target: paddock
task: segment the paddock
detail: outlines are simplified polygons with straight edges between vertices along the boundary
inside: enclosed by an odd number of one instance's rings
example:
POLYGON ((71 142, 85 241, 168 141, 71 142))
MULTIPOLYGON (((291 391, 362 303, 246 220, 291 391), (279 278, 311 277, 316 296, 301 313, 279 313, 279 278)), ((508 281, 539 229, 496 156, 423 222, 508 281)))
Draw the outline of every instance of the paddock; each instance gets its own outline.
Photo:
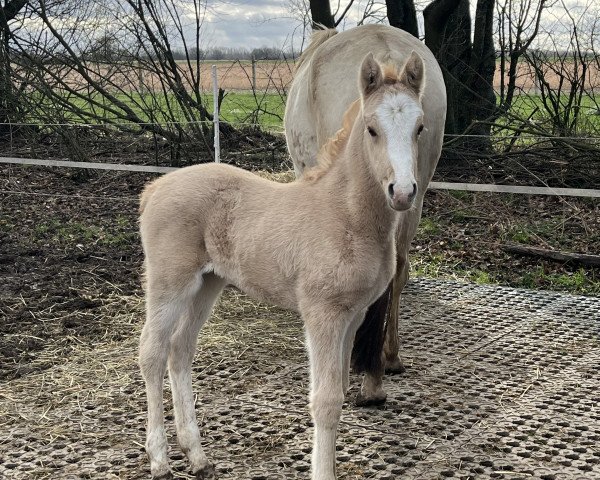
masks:
MULTIPOLYGON (((403 357, 408 367, 406 373, 384 379, 389 401, 382 408, 358 408, 346 401, 338 441, 338 466, 341 479, 458 478, 554 479, 593 478, 600 474, 600 413, 598 409, 600 372, 600 299, 594 298, 420 278, 411 280, 401 300, 404 306, 400 322, 403 357)), ((120 297, 121 312, 114 321, 131 325, 131 335, 121 341, 99 339, 95 345, 81 345, 57 366, 4 383, 1 393, 0 477, 15 479, 47 478, 142 479, 150 476, 144 450, 145 395, 136 360, 137 341, 143 310, 140 296, 120 297)), ((227 290, 197 354, 193 372, 195 393, 205 392, 196 403, 208 447, 221 479, 303 479, 309 476, 311 430, 307 406, 307 361, 302 346, 301 320, 291 313, 257 304, 234 290, 227 290), (240 327, 232 328, 226 317, 246 318, 240 327)), ((179 478, 186 478, 186 463, 175 443, 172 423, 168 421, 171 462, 179 478)), ((357 392, 358 379, 353 377, 351 396, 357 392)), ((173 419, 167 399, 167 419, 173 419)))
MULTIPOLYGON (((140 283, 141 253, 136 232, 137 194, 153 174, 102 171, 87 179, 58 167, 2 167, 0 198, 0 479, 147 479, 150 468, 143 448, 146 415, 145 394, 137 362, 137 346, 144 313, 140 283)), ((389 399, 383 407, 361 409, 345 403, 338 438, 339 480, 471 478, 560 480, 600 478, 600 298, 418 277, 411 280, 403 296, 400 323, 401 350, 408 371, 383 380, 389 399)), ((199 421, 203 424, 204 440, 221 480, 309 479, 311 428, 307 405, 308 379, 301 321, 295 314, 253 301, 228 288, 203 334, 194 364, 193 377, 199 421)), ((171 459, 177 478, 189 478, 185 459, 176 444, 169 393, 167 387, 167 422, 171 459)), ((359 378, 352 376, 350 399, 358 392, 359 378)), ((593 210, 585 220, 593 226, 593 210)))

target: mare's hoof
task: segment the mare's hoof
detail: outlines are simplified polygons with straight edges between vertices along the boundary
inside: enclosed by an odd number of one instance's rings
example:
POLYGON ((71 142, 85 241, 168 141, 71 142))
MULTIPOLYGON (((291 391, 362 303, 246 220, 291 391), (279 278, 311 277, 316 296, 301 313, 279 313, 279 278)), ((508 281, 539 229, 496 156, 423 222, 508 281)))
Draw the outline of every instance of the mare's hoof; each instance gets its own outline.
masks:
POLYGON ((365 396, 360 392, 356 397, 355 401, 355 405, 361 407, 372 406, 376 406, 383 405, 386 401, 388 395, 384 393, 369 397, 365 396))
POLYGON ((403 364, 400 359, 396 357, 394 360, 390 361, 386 361, 385 370, 386 374, 401 374, 405 372, 406 370, 405 366, 403 364))
POLYGON ((208 465, 194 473, 195 477, 196 480, 213 480, 216 478, 215 475, 215 470, 214 466, 210 462, 208 465))

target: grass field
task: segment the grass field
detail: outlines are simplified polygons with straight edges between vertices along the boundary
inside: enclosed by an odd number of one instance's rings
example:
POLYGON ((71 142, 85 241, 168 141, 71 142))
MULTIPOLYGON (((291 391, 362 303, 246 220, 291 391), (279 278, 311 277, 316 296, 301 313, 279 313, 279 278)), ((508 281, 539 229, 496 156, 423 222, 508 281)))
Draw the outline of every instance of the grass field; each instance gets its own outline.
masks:
MULTIPOLYGON (((285 98, 277 94, 257 94, 255 97, 252 93, 240 92, 230 92, 225 95, 221 108, 221 114, 222 118, 233 123, 258 123, 264 127, 276 129, 282 129, 285 106, 285 98)), ((213 108, 213 95, 206 95, 207 106, 212 114, 213 108)))
MULTIPOLYGON (((565 118, 565 108, 568 104, 568 97, 565 93, 558 98, 559 105, 557 109, 561 117, 571 122, 576 112, 579 117, 577 121, 576 133, 600 133, 600 97, 582 96, 580 107, 572 106, 569 116, 565 118)), ((509 113, 524 119, 530 119, 535 123, 547 122, 551 120, 552 115, 544 107, 542 96, 535 94, 516 96, 509 113)), ((552 102, 548 102, 550 106, 552 102)))
MULTIPOLYGON (((245 124, 258 125, 269 130, 282 131, 285 105, 285 97, 277 93, 242 91, 226 91, 221 106, 221 119, 234 124, 245 124)), ((173 95, 148 94, 144 95, 132 93, 116 95, 118 99, 130 107, 143 121, 161 123, 184 122, 186 117, 173 95)), ((503 126, 511 122, 514 127, 528 127, 522 121, 529 119, 534 131, 542 127, 549 132, 553 131, 551 124, 556 122, 544 108, 540 95, 518 95, 514 100, 510 111, 511 117, 501 118, 496 122, 503 126)), ((575 134, 587 134, 596 135, 600 134, 600 98, 587 96, 583 98, 576 127, 571 131, 575 134)), ((80 100, 73 100, 74 104, 83 111, 93 112, 98 119, 114 120, 117 116, 109 111, 112 105, 106 103, 106 108, 92 106, 91 102, 80 100)), ((209 112, 213 112, 213 94, 205 93, 202 97, 204 105, 209 112)), ((81 123, 81 119, 70 116, 63 120, 81 123)), ((566 104, 567 100, 565 95, 560 100, 562 104, 566 104)), ((33 113, 31 121, 36 124, 36 114, 33 113)), ((575 111, 571 110, 571 119, 575 111)), ((503 136, 508 134, 504 131, 503 136)))
MULTIPOLYGON (((235 124, 257 124, 264 128, 277 131, 283 129, 283 118, 285 106, 285 98, 276 93, 246 92, 226 92, 222 102, 220 112, 220 119, 235 124)), ((120 94, 115 96, 136 113, 144 122, 161 124, 186 121, 186 116, 173 95, 166 96, 160 95, 120 94)), ((69 100, 76 108, 97 119, 90 123, 102 123, 106 122, 119 123, 119 117, 110 111, 112 109, 121 110, 107 102, 103 102, 100 96, 96 96, 87 101, 76 99, 69 100), (106 107, 92 105, 94 100, 106 107)), ((80 123, 89 123, 86 119, 71 113, 66 113, 55 119, 63 123, 67 122, 80 123)), ((207 110, 213 114, 213 94, 204 94, 201 99, 207 110)), ((40 118, 44 118, 49 110, 45 107, 43 111, 32 113, 29 119, 29 123, 38 123, 40 118)))

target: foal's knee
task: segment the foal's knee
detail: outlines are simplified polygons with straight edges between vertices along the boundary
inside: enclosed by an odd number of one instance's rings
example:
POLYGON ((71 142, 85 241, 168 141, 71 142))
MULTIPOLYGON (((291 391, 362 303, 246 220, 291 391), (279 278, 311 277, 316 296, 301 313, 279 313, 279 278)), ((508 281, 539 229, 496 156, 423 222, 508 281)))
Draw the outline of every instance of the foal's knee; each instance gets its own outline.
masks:
POLYGON ((144 328, 140 341, 139 352, 139 364, 142 375, 145 379, 149 379, 156 375, 163 376, 165 371, 168 354, 168 342, 164 345, 162 345, 158 338, 157 340, 149 328, 148 329, 144 328))
POLYGON ((338 393, 322 393, 318 392, 311 395, 310 407, 312 415, 315 421, 320 427, 331 428, 336 428, 340 417, 344 400, 344 395, 341 391, 338 393))

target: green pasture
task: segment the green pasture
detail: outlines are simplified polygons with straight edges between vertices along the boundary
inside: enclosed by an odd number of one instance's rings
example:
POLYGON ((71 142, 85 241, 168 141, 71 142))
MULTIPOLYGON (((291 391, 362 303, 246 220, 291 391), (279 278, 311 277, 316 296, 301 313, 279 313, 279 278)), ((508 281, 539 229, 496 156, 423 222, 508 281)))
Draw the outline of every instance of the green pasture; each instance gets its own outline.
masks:
MULTIPOLYGON (((263 128, 278 131, 282 130, 285 104, 285 97, 276 93, 254 93, 247 91, 231 91, 225 93, 221 106, 221 118, 225 121, 235 124, 259 125, 263 128)), ((31 114, 31 122, 36 123, 51 116, 62 122, 86 123, 90 122, 90 114, 95 118, 91 123, 118 122, 118 116, 111 110, 123 110, 97 93, 88 100, 77 98, 65 98, 63 103, 72 105, 80 111, 79 115, 71 112, 69 108, 61 108, 61 114, 55 105, 40 103, 39 110, 31 114)), ((510 135, 513 128, 521 129, 525 132, 521 141, 526 141, 526 133, 539 131, 552 132, 552 117, 545 109, 540 95, 516 95, 508 115, 497 120, 497 125, 510 125, 510 129, 499 128, 502 137, 510 135), (529 119, 529 124, 524 119, 529 119)), ((133 110, 145 123, 160 123, 185 122, 189 115, 185 114, 173 95, 128 93, 115 94, 115 98, 133 110)), ((573 132, 578 135, 587 134, 598 135, 600 131, 600 98, 589 96, 582 98, 577 125, 573 132)), ((203 104, 209 112, 213 112, 213 95, 206 93, 201 96, 203 104)), ((559 101, 564 105, 567 100, 564 95, 559 101)))
MULTIPOLYGON (((30 113, 28 121, 32 123, 121 123, 120 114, 124 112, 124 108, 96 93, 87 99, 64 97, 62 107, 57 107, 53 101, 41 99, 37 110, 30 113)), ((222 100, 219 117, 224 121, 236 124, 260 125, 264 129, 280 130, 283 126, 285 99, 278 94, 274 93, 226 92, 222 100)), ((190 113, 186 114, 173 95, 128 93, 114 94, 116 100, 132 110, 143 122, 164 124, 189 121, 190 113)), ((213 94, 203 94, 201 100, 206 109, 213 114, 213 94)), ((193 115, 199 120, 199 113, 193 115)))
MULTIPOLYGON (((519 95, 514 98, 509 114, 506 118, 499 119, 498 123, 502 124, 506 124, 510 123, 514 126, 522 127, 526 131, 529 126, 523 123, 528 118, 534 128, 542 126, 548 127, 553 122, 553 118, 554 113, 549 111, 545 108, 543 98, 538 94, 529 94, 527 95, 519 95), (522 122, 518 121, 522 118, 522 122)), ((581 98, 581 103, 579 107, 572 107, 569 116, 569 121, 573 119, 574 115, 578 114, 578 119, 573 133, 578 134, 596 134, 600 133, 600 96, 592 96, 588 95, 581 98)), ((568 103, 568 95, 564 94, 557 98, 559 116, 564 117, 565 110, 568 103)), ((546 128, 544 129, 547 131, 553 131, 546 128)), ((550 106, 551 101, 547 101, 550 106)))
MULTIPOLYGON (((225 96, 221 105, 221 116, 227 121, 234 123, 243 123, 247 122, 254 123, 259 123, 262 127, 277 129, 283 128, 283 119, 285 107, 285 98, 278 94, 258 94, 254 95, 250 92, 228 92, 225 96)), ((205 95, 207 107, 212 114, 213 111, 213 95, 205 95)))

